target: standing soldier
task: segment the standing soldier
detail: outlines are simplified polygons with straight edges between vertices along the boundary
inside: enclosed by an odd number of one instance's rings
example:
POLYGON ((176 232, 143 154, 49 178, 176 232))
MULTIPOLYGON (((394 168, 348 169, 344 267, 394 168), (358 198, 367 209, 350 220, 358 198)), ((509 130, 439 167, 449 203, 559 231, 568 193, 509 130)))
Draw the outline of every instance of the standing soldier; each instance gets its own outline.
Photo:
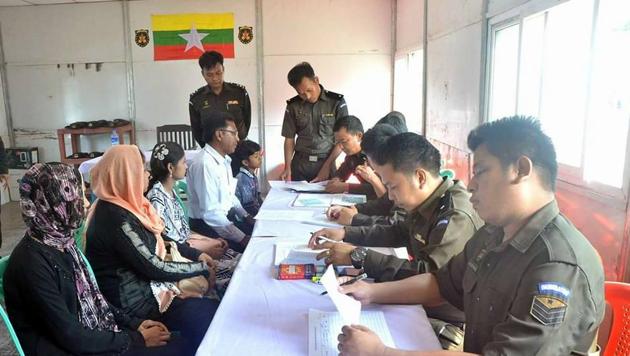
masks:
POLYGON ((203 78, 204 78, 208 85, 201 87, 190 96, 189 108, 190 120, 194 138, 202 148, 205 144, 202 135, 201 122, 207 118, 212 111, 217 111, 229 113, 234 118, 238 133, 239 139, 242 140, 246 138, 251 124, 251 106, 249 96, 244 86, 234 83, 224 82, 223 74, 224 76, 223 56, 218 52, 212 50, 201 55, 199 59, 199 64, 203 78))
POLYGON ((347 105, 342 95, 324 89, 310 64, 306 62, 302 62, 291 69, 288 74, 288 82, 299 94, 287 101, 287 106, 282 127, 282 136, 285 137, 284 148, 285 167, 281 176, 282 180, 309 181, 322 181, 328 179, 331 172, 332 164, 341 152, 341 148, 334 144, 333 126, 338 119, 348 115, 347 105))

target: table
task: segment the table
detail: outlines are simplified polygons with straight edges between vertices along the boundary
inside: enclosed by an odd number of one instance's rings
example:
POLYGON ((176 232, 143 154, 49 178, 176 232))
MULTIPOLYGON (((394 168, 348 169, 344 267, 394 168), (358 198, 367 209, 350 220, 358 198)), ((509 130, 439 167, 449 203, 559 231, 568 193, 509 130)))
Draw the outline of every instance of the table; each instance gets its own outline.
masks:
MULTIPOLYGON (((324 288, 307 280, 293 281, 280 281, 273 278, 274 243, 287 237, 296 237, 295 233, 306 233, 303 240, 307 241, 309 232, 319 228, 295 222, 257 221, 253 236, 236 269, 226 293, 198 350, 196 355, 308 355, 308 309, 312 308, 327 311, 334 311, 335 307, 329 298, 318 295, 324 288), (272 231, 278 237, 259 237, 272 231)), ((374 305, 363 308, 367 310, 382 310, 395 343, 398 348, 420 350, 439 350, 440 346, 421 306, 385 305, 374 305)), ((266 209, 286 210, 296 194, 273 188, 269 193, 261 208, 266 209)))
MULTIPOLYGON (((79 166, 78 170, 83 176, 85 181, 88 182, 90 181, 89 177, 89 173, 92 168, 101 160, 101 157, 95 157, 97 158, 90 159, 82 162, 79 166)), ((186 160, 188 165, 190 165, 191 161, 194 156, 194 154, 198 152, 198 150, 186 150, 185 153, 186 160)), ((146 161, 149 162, 151 157, 151 151, 143 151, 146 161)))

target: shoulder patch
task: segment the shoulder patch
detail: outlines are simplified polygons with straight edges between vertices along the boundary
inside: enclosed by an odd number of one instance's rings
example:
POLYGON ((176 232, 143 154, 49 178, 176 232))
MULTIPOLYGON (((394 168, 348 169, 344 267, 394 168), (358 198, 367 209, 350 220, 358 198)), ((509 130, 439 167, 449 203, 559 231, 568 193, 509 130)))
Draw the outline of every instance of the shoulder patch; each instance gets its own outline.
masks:
POLYGON ((544 325, 554 326, 562 323, 565 317, 570 295, 570 290, 560 283, 552 282, 543 282, 538 284, 538 294, 533 296, 532 304, 530 310, 530 315, 535 319, 544 325))
POLYGON ((240 89, 242 89, 243 91, 247 91, 246 90, 245 86, 242 85, 237 83, 227 82, 225 83, 228 84, 240 89))
POLYGON ((206 87, 207 86, 202 86, 204 87, 201 87, 194 92, 190 94, 190 99, 191 99, 196 96, 203 92, 206 87))
POLYGON ((287 104, 291 104, 300 100, 301 100, 299 96, 300 95, 297 95, 293 97, 286 101, 287 104))
POLYGON ((334 99, 339 100, 343 99, 344 95, 342 94, 337 93, 330 91, 326 91, 327 96, 334 99))

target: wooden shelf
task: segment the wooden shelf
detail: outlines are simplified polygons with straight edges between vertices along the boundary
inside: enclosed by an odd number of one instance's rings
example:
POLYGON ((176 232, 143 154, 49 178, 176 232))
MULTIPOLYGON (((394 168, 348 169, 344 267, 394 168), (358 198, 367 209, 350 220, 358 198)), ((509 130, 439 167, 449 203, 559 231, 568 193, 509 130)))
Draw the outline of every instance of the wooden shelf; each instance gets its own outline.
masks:
POLYGON ((90 128, 72 129, 66 128, 58 129, 57 132, 60 154, 60 161, 67 164, 78 165, 87 160, 92 158, 67 158, 68 155, 66 151, 65 140, 65 135, 70 135, 72 150, 72 154, 80 152, 80 135, 99 135, 110 134, 114 131, 116 131, 119 137, 119 144, 125 144, 124 133, 129 134, 129 144, 136 144, 135 133, 132 123, 126 125, 117 127, 108 127, 90 128))

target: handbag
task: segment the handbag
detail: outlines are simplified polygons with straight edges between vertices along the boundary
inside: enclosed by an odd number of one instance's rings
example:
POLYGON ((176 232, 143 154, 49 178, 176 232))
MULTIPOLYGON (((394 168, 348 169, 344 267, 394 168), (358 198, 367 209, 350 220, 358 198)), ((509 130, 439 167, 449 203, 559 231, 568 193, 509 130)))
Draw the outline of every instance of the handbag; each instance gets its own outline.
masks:
MULTIPOLYGON (((176 283, 177 287, 185 294, 201 297, 207 294, 209 289, 209 281, 203 276, 192 277, 183 279, 176 283)), ((167 252, 165 257, 165 261, 180 262, 185 262, 190 263, 191 261, 181 255, 175 243, 170 241, 165 241, 167 252)))

